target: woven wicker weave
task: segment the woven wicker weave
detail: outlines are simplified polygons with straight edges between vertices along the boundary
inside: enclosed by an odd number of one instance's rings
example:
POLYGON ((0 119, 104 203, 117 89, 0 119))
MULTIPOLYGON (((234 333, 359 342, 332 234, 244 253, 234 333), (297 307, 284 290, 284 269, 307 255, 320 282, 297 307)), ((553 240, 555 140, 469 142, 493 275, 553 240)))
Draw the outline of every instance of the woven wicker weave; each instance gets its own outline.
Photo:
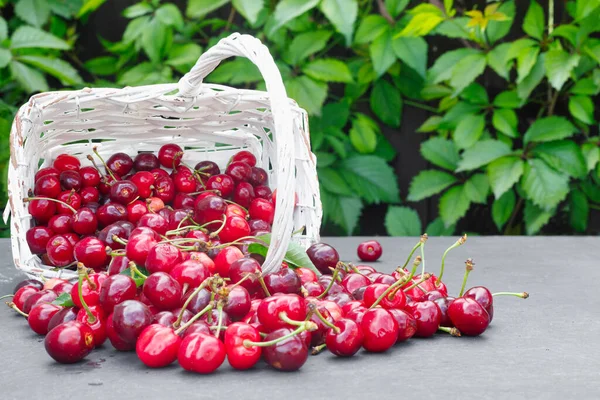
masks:
POLYGON ((4 215, 5 219, 12 213, 11 227, 12 247, 15 266, 30 275, 61 276, 72 276, 73 272, 68 270, 54 271, 29 250, 26 240, 26 232, 33 223, 23 199, 33 187, 35 174, 38 169, 49 165, 58 154, 67 152, 80 158, 82 165, 89 165, 86 155, 96 146, 102 156, 123 152, 134 155, 142 151, 157 151, 164 143, 175 142, 185 149, 184 162, 192 165, 201 160, 211 160, 223 168, 231 156, 243 148, 255 153, 258 165, 268 171, 271 189, 277 188, 275 219, 272 228, 272 240, 262 271, 269 272, 279 268, 293 232, 305 228, 304 232, 292 238, 306 247, 318 240, 322 212, 316 170, 316 160, 310 149, 307 114, 287 97, 281 76, 268 50, 259 40, 247 35, 234 34, 221 41, 202 55, 195 66, 178 83, 116 89, 104 88, 42 93, 34 96, 18 112, 13 123, 10 138, 11 153, 8 182, 9 203, 4 215), (242 90, 220 85, 204 84, 203 79, 223 60, 233 56, 246 57, 257 66, 265 80, 267 91, 242 90), (298 197, 298 205, 294 208, 294 191, 298 197))

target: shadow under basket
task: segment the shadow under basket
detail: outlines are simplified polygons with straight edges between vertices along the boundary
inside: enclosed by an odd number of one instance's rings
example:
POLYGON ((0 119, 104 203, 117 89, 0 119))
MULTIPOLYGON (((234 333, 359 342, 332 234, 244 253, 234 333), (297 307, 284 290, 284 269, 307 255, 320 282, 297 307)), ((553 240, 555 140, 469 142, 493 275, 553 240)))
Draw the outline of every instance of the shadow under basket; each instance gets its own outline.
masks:
POLYGON ((59 154, 66 153, 79 157, 82 166, 92 164, 86 157, 96 146, 100 155, 107 157, 117 152, 124 152, 133 157, 141 152, 156 152, 165 143, 176 143, 184 149, 183 162, 191 166, 205 159, 215 162, 223 169, 233 154, 241 150, 251 151, 257 157, 257 166, 267 170, 270 188, 277 191, 271 243, 263 267, 264 273, 279 269, 291 239, 306 247, 318 241, 322 214, 315 157, 311 151, 307 115, 293 100, 288 98, 279 72, 268 50, 259 40, 247 35, 234 34, 221 41, 202 55, 195 66, 176 84, 166 84, 118 89, 104 88, 42 93, 34 96, 19 109, 12 126, 10 138, 11 153, 8 176, 9 203, 4 215, 5 221, 11 213, 12 252, 15 266, 30 276, 71 278, 77 274, 73 271, 44 265, 39 256, 32 254, 26 240, 26 232, 35 224, 24 201, 34 186, 34 177, 39 168, 48 167, 59 154), (204 84, 203 79, 223 60, 233 56, 246 57, 257 66, 266 82, 267 91, 243 90, 220 85, 204 84))

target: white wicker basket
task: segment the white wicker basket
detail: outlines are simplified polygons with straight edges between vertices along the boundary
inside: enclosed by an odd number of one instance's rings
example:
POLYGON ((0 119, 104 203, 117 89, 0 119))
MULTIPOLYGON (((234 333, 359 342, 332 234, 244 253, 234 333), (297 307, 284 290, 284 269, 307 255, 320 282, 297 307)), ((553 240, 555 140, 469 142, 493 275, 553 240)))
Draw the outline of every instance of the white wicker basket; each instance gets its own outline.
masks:
POLYGON ((270 188, 277 188, 275 219, 272 226, 272 242, 263 266, 265 273, 279 268, 293 232, 305 227, 304 234, 294 235, 293 239, 306 247, 318 240, 322 213, 316 169, 316 160, 310 149, 307 114, 288 98, 279 72, 267 48, 256 38, 236 33, 224 39, 203 54, 193 68, 177 83, 115 89, 87 89, 36 94, 20 108, 13 123, 10 137, 11 155, 8 176, 9 202, 4 214, 5 221, 12 212, 11 231, 14 265, 31 276, 61 277, 72 276, 72 270, 51 271, 51 267, 43 265, 40 258, 30 252, 25 233, 31 227, 32 219, 23 200, 34 185, 34 176, 38 169, 49 165, 58 154, 65 152, 78 156, 84 166, 90 164, 85 157, 96 146, 103 157, 119 151, 134 155, 141 151, 156 151, 166 142, 174 142, 185 148, 184 161, 192 165, 201 160, 211 160, 224 167, 231 156, 241 149, 249 149, 257 158, 257 165, 268 171, 270 188), (233 56, 246 57, 257 66, 265 80, 267 91, 242 90, 220 85, 204 84, 202 80, 224 60, 233 56), (298 196, 298 205, 294 208, 294 191, 298 196))

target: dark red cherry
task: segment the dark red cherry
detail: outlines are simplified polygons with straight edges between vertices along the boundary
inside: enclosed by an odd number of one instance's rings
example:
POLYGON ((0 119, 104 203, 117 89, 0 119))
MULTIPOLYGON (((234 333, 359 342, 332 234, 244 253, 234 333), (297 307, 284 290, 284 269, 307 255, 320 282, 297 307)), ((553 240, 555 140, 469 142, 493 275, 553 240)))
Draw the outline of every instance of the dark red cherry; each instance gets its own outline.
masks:
POLYGON ((275 208, 273 204, 267 200, 260 198, 255 198, 251 203, 248 209, 249 213, 251 219, 259 219, 263 220, 269 224, 272 224, 274 219, 275 208))
POLYGON ((440 326, 445 327, 454 327, 448 315, 447 311, 450 304, 456 298, 452 297, 448 297, 444 296, 441 292, 435 290, 427 293, 427 299, 432 301, 436 303, 440 309, 441 315, 440 326))
POLYGON ((183 156, 183 151, 181 147, 174 143, 170 143, 162 146, 159 150, 158 155, 158 159, 161 165, 166 168, 176 168, 180 165, 182 156, 183 156))
POLYGON ((110 276, 102 282, 99 297, 99 303, 106 312, 107 314, 111 314, 115 306, 127 300, 133 300, 137 293, 137 288, 134 280, 130 276, 120 274, 110 276))
POLYGON ((106 162, 106 164, 110 170, 120 176, 125 176, 133 169, 134 163, 130 156, 124 153, 119 152, 112 155, 106 162))
POLYGON ((468 297, 472 298, 480 304, 487 312, 489 316, 490 324, 493 318, 493 297, 491 292, 485 287, 481 286, 477 286, 467 290, 462 297, 468 297))
POLYGON ((152 153, 139 153, 134 160, 134 167, 136 171, 151 171, 160 167, 159 159, 152 153))
POLYGON ((55 360, 60 363, 68 364, 77 362, 85 358, 92 350, 94 346, 94 340, 92 331, 88 326, 77 321, 70 321, 57 326, 49 332, 44 341, 45 348, 48 354, 55 360))
POLYGON ((168 243, 160 243, 150 249, 145 264, 146 268, 151 274, 157 272, 163 272, 170 273, 173 268, 182 261, 182 253, 178 248, 168 243))
MULTIPOLYGON (((205 308, 209 304, 211 297, 211 292, 206 289, 201 289, 199 293, 192 298, 187 308, 190 311, 195 314, 199 312, 205 308)), ((181 302, 187 301, 189 297, 193 294, 193 291, 188 291, 185 297, 181 302)))
POLYGON ((441 312, 437 304, 432 301, 427 300, 422 302, 412 302, 406 305, 406 309, 415 319, 417 322, 417 330, 414 336, 421 337, 432 337, 437 331, 441 321, 441 312))
POLYGON ((164 367, 172 363, 176 360, 180 345, 182 340, 171 327, 167 327, 157 324, 152 324, 145 328, 138 338, 136 345, 136 353, 139 359, 147 366, 153 368, 159 368, 164 367))
POLYGON ((236 260, 229 265, 228 273, 232 284, 242 281, 247 275, 249 275, 240 285, 246 289, 251 296, 262 289, 257 275, 261 273, 261 266, 255 259, 247 257, 236 259, 236 260))
POLYGON ((56 207, 57 203, 53 201, 44 199, 40 199, 38 200, 33 200, 28 203, 28 210, 30 214, 38 223, 43 224, 47 223, 56 213, 56 207))
POLYGON ((125 245, 121 244, 121 243, 114 240, 115 234, 118 238, 127 240, 135 227, 131 222, 125 221, 118 221, 114 223, 107 226, 101 230, 98 234, 98 238, 113 250, 125 248, 125 245))
POLYGON ((129 267, 129 264, 130 260, 125 256, 113 256, 109 264, 108 271, 108 275, 110 276, 118 274, 125 270, 129 267))
POLYGON ((151 172, 147 171, 138 171, 129 179, 134 183, 138 189, 139 196, 143 198, 149 198, 152 194, 153 185, 155 181, 155 177, 151 172))
POLYGON ((73 170, 77 171, 80 167, 80 161, 75 157, 71 155, 67 154, 59 154, 53 163, 53 167, 54 167, 60 171, 73 170))
POLYGON ((263 186, 267 185, 268 181, 268 176, 267 172, 263 169, 258 167, 253 166, 252 169, 250 177, 248 181, 251 185, 255 186, 263 186))
POLYGON ((390 312, 382 308, 373 308, 365 312, 360 323, 364 335, 363 346, 367 351, 374 352, 382 352, 387 350, 393 346, 397 341, 399 330, 397 322, 390 312))
POLYGON ((299 294, 302 284, 300 277, 291 269, 287 267, 281 267, 279 271, 268 274, 264 276, 264 281, 267 288, 271 294, 280 293, 292 293, 299 294))
POLYGON ((182 299, 182 290, 180 284, 175 279, 165 272, 156 272, 149 276, 144 283, 143 289, 143 293, 154 306, 160 310, 171 310, 181 305, 182 299))
POLYGON ((119 203, 125 206, 135 200, 138 195, 138 190, 134 183, 128 180, 121 180, 115 183, 111 186, 109 198, 113 201, 119 203))
POLYGON ((229 163, 236 162, 244 162, 250 166, 250 167, 254 167, 256 164, 256 157, 250 152, 246 150, 243 150, 233 155, 229 161, 229 163))
POLYGON ((315 266, 321 273, 326 274, 330 274, 333 272, 328 268, 335 268, 339 260, 339 255, 337 251, 331 246, 327 244, 323 243, 317 243, 310 246, 307 250, 307 254, 315 266))
POLYGON ((156 179, 154 183, 154 195, 161 200, 166 203, 170 203, 174 199, 175 193, 175 186, 173 180, 169 177, 161 177, 156 179))
POLYGON ((221 173, 220 169, 217 164, 211 161, 202 161, 198 163, 197 163, 194 169, 199 172, 200 172, 203 177, 208 177, 220 174, 221 173))
POLYGON ((37 171, 34 178, 34 182, 36 181, 43 176, 49 175, 53 175, 54 176, 59 177, 61 171, 53 167, 44 167, 46 168, 42 168, 37 171))
POLYGON ((266 200, 271 201, 272 197, 272 193, 270 188, 266 186, 256 186, 254 187, 255 197, 258 198, 262 198, 266 200))
POLYGON ((216 223, 210 225, 218 226, 219 221, 223 219, 228 204, 220 197, 216 196, 208 196, 196 203, 195 208, 194 220, 201 225, 216 221, 216 223))
POLYGON ((131 345, 135 343, 140 333, 153 322, 153 315, 148 306, 137 300, 126 300, 114 306, 112 317, 112 320, 115 332, 116 332, 121 340, 131 345))
POLYGON ((64 323, 75 320, 77 315, 77 309, 74 307, 64 307, 50 319, 48 326, 48 332, 57 326, 64 323))
POLYGON ((107 226, 118 221, 127 221, 127 210, 125 206, 121 204, 113 202, 109 202, 99 207, 96 214, 98 222, 101 227, 107 226))
MULTIPOLYGON (((25 297, 22 308, 21 309, 24 313, 29 314, 33 308, 41 304, 53 302, 57 297, 56 293, 49 289, 45 289, 30 294, 29 296, 25 297)), ((14 305, 17 305, 16 301, 14 305)))
POLYGON ((29 229, 26 233, 26 240, 28 244, 30 251, 34 254, 42 254, 46 252, 46 246, 48 242, 54 234, 52 230, 44 226, 36 226, 29 229))
POLYGON ((476 336, 480 335, 486 330, 489 325, 490 321, 489 315, 485 309, 474 299, 470 297, 462 297, 454 300, 448 307, 448 315, 453 324, 463 335, 472 336, 476 336))
POLYGON ((235 185, 235 181, 228 175, 222 174, 218 174, 210 177, 206 183, 206 190, 218 191, 222 197, 228 198, 233 192, 235 185))
POLYGON ((349 357, 358 352, 363 344, 364 335, 360 326, 355 321, 344 318, 334 323, 334 325, 339 331, 339 332, 333 329, 328 329, 325 339, 327 349, 337 356, 345 357, 349 357))
POLYGON ((241 182, 237 184, 234 190, 233 197, 233 201, 243 207, 248 208, 255 197, 254 188, 250 183, 246 182, 241 182))
POLYGON ((39 178, 35 183, 34 188, 34 192, 35 196, 42 197, 57 198, 61 191, 61 186, 59 178, 53 175, 46 175, 39 178))
POLYGON ((114 327, 113 316, 114 315, 110 314, 106 321, 106 331, 107 337, 111 343, 114 348, 119 351, 132 351, 135 347, 135 343, 129 343, 125 341, 119 336, 114 327))
POLYGON ((357 289, 361 287, 370 285, 371 281, 365 276, 360 274, 354 273, 350 273, 342 280, 341 284, 345 289, 348 293, 352 293, 357 289))
POLYGON ((46 251, 48 258, 54 266, 63 267, 68 265, 75 261, 73 253, 73 246, 64 235, 55 235, 48 241, 46 247, 46 251))
POLYGON ((32 308, 28 315, 27 321, 30 327, 33 331, 39 335, 45 335, 48 333, 49 329, 48 329, 50 321, 54 315, 58 313, 61 309, 61 307, 57 305, 49 303, 41 303, 32 308))
POLYGON ((83 185, 82 179, 80 174, 76 171, 72 170, 62 171, 59 177, 60 182, 62 189, 68 191, 73 190, 77 191, 81 189, 83 185))
POLYGON ((357 252, 358 257, 363 261, 373 262, 377 260, 381 257, 382 253, 382 248, 379 242, 374 240, 370 240, 361 243, 358 245, 357 252))
POLYGON ((75 245, 73 250, 76 261, 83 263, 87 268, 91 268, 97 270, 104 268, 108 263, 109 259, 105 249, 106 248, 106 244, 100 240, 92 236, 89 236, 82 239, 75 245))
POLYGON ((91 166, 83 166, 79 171, 82 181, 82 185, 84 188, 89 187, 96 187, 100 184, 101 178, 100 174, 97 169, 91 166))
MULTIPOLYGON (((308 357, 308 348, 305 342, 299 334, 280 342, 274 345, 263 348, 263 356, 268 365, 276 369, 283 371, 294 371, 300 369, 304 364, 308 357)), ((287 328, 282 328, 269 333, 264 339, 265 342, 280 338, 291 333, 293 329, 287 328)))
POLYGON ((194 197, 186 193, 176 193, 173 202, 173 208, 178 209, 193 209, 194 205, 194 197))
POLYGON ((399 332, 397 340, 397 343, 404 341, 412 337, 416 334, 417 328, 417 322, 412 316, 412 315, 403 310, 395 309, 389 309, 390 314, 393 316, 397 323, 399 328, 399 332))
POLYGON ((234 161, 229 164, 226 169, 226 174, 232 177, 235 183, 240 183, 238 182, 246 181, 250 178, 252 171, 251 166, 246 163, 242 161, 234 161))
MULTIPOLYGON (((44 288, 44 283, 37 279, 26 279, 22 281, 21 281, 14 287, 13 292, 13 293, 17 294, 15 293, 20 289, 24 287, 33 287, 38 289, 41 290, 44 288)), ((13 300, 14 302, 14 298, 13 296, 13 300)))
POLYGON ((145 265, 146 260, 148 256, 149 251, 157 244, 157 240, 153 236, 146 234, 139 234, 134 236, 132 231, 132 234, 129 239, 126 246, 126 254, 129 259, 139 265, 145 265))
POLYGON ((248 221, 248 224, 251 231, 270 231, 271 229, 271 225, 266 222, 262 220, 258 219, 253 219, 248 221))

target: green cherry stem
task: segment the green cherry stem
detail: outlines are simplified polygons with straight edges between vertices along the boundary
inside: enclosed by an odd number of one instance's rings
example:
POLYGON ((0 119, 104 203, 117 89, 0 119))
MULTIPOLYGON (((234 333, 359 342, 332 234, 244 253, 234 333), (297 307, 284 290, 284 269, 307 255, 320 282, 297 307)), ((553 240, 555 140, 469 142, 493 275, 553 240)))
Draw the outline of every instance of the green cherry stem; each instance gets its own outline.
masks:
POLYGON ((326 325, 326 326, 332 329, 338 334, 340 333, 340 329, 324 317, 317 307, 315 307, 310 310, 326 325))
POLYGON ((0 296, 0 300, 7 298, 15 297, 14 296, 14 294, 8 294, 6 295, 5 295, 1 297, 0 296))
POLYGON ((317 355, 323 351, 326 347, 326 345, 324 342, 323 344, 313 347, 312 352, 311 350, 311 355, 317 355))
POLYGON ((443 327, 442 326, 438 327, 439 332, 440 331, 445 332, 455 337, 460 337, 461 335, 460 331, 457 328, 453 327, 451 328, 447 327, 443 327))
POLYGON ((305 321, 298 321, 290 319, 285 312, 280 312, 279 315, 278 315, 281 320, 286 323, 293 326, 303 326, 303 325, 305 321))
POLYGON ((495 292, 497 293, 493 293, 492 296, 513 296, 518 297, 523 299, 527 299, 529 297, 529 293, 525 292, 519 292, 521 293, 513 292, 495 292))
POLYGON ((26 318, 28 318, 28 314, 24 313, 23 311, 18 308, 14 302, 6 302, 6 305, 14 310, 18 313, 26 318))
POLYGON ((208 284, 209 279, 204 280, 202 284, 198 286, 186 300, 183 305, 177 319, 173 324, 173 328, 177 329, 181 323, 184 313, 187 308, 194 297, 196 297, 201 290, 205 288, 208 284))
POLYGON ((95 145, 92 150, 93 150, 94 154, 98 157, 104 166, 107 173, 112 177, 114 181, 117 181, 116 177, 107 165, 104 159, 100 155, 97 150, 97 148, 95 145))
POLYGON ((274 345, 278 343, 286 340, 293 337, 302 332, 307 330, 312 331, 318 329, 317 325, 311 321, 304 321, 297 329, 293 331, 288 334, 273 340, 265 342, 255 342, 248 340, 243 340, 243 345, 248 348, 253 346, 260 347, 266 347, 274 345))
POLYGON ((112 235, 112 240, 122 245, 127 245, 128 241, 128 240, 121 238, 115 234, 112 235))
POLYGON ((425 273, 425 259, 424 250, 426 242, 428 238, 428 236, 425 232, 421 237, 422 246, 421 244, 420 249, 420 250, 422 262, 421 276, 423 276, 425 273))
POLYGON ((370 309, 377 307, 382 300, 387 296, 395 289, 401 286, 408 281, 406 277, 402 277, 395 282, 386 289, 369 308, 370 309))
POLYGON ((323 299, 328 294, 331 289, 333 285, 336 281, 339 274, 339 269, 337 265, 334 271, 332 278, 324 292, 320 294, 320 295, 315 298, 319 299, 323 299))
POLYGON ((181 333, 190 326, 198 319, 211 310, 212 310, 213 306, 212 302, 210 302, 207 306, 195 315, 187 322, 179 327, 175 332, 175 334, 179 335, 181 333))
POLYGON ((74 214, 78 211, 77 210, 67 203, 63 201, 56 199, 48 197, 28 197, 23 199, 23 202, 28 202, 36 200, 46 200, 61 204, 62 205, 66 207, 74 214))
MULTIPOLYGON (((134 274, 141 278, 146 279, 147 279, 147 276, 140 271, 137 267, 137 266, 134 262, 130 262, 129 265, 130 271, 131 269, 132 274, 134 274)), ((133 279, 133 276, 132 277, 133 279)))
POLYGON ((424 292, 426 291, 419 287, 419 285, 424 282, 428 280, 431 276, 430 274, 426 273, 425 274, 421 276, 421 277, 418 281, 414 283, 410 286, 402 290, 406 291, 405 292, 412 289, 416 287, 420 289, 424 292))
POLYGON ((462 297, 464 293, 469 274, 472 271, 475 264, 471 258, 470 258, 465 261, 466 267, 461 288, 458 297, 462 297))
POLYGON ((228 219, 226 215, 224 215, 224 217, 220 227, 209 235, 210 238, 213 238, 219 235, 219 234, 224 228, 226 224, 228 219))
POLYGON ((88 321, 92 324, 96 322, 96 318, 85 301, 83 295, 82 286, 84 281, 84 277, 88 275, 85 266, 81 263, 77 263, 78 275, 78 295, 80 302, 85 310, 88 316, 88 321))
POLYGON ((441 281, 441 279, 444 273, 445 264, 445 260, 448 253, 453 249, 462 245, 466 242, 467 238, 467 234, 465 234, 460 238, 452 245, 448 248, 447 248, 443 254, 441 261, 441 267, 436 281, 435 283, 437 287, 441 281))
POLYGON ((422 243, 420 240, 412 249, 407 258, 404 264, 401 268, 402 269, 404 269, 408 264, 414 253, 422 244, 422 243))
POLYGON ((222 325, 223 319, 223 304, 220 300, 217 305, 217 310, 219 315, 218 317, 218 321, 217 328, 215 331, 215 337, 218 338, 219 338, 220 333, 222 325))
POLYGON ((258 274, 258 280, 261 287, 267 297, 270 297, 271 295, 262 276, 262 274, 258 274))

